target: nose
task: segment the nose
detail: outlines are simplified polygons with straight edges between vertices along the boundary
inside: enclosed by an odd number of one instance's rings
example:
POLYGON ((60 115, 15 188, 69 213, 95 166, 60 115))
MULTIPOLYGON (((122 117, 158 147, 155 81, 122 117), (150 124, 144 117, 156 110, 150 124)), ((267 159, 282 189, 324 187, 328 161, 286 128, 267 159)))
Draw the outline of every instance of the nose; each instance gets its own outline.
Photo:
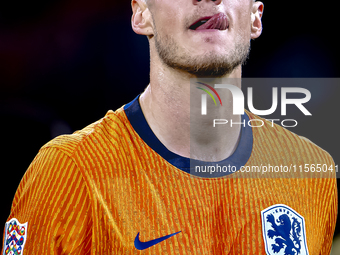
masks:
POLYGON ((200 2, 213 2, 217 5, 218 5, 223 1, 221 0, 193 0, 194 5, 195 4, 198 4, 200 2))

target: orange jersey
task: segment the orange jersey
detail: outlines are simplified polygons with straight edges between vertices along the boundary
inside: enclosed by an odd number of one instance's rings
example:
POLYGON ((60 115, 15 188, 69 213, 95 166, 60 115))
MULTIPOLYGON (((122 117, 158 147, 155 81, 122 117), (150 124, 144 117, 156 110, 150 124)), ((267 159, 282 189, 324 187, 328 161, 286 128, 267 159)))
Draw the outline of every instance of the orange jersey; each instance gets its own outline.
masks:
MULTIPOLYGON (((278 126, 266 121, 262 128, 243 127, 238 149, 230 158, 220 164, 237 166, 239 171, 211 178, 198 176, 189 171, 191 161, 167 150, 153 134, 142 113, 139 103, 136 99, 115 112, 109 111, 105 117, 80 131, 59 137, 43 146, 25 174, 14 197, 11 211, 4 231, 3 254, 93 254, 247 254, 330 254, 337 213, 337 191, 333 160, 326 152, 310 142, 278 126), (305 169, 305 164, 325 166, 333 172, 318 179, 300 172, 299 165, 305 169), (261 165, 267 167, 267 171, 281 171, 277 177, 261 178, 262 173, 257 172, 249 173, 250 169, 260 169, 261 165), (293 170, 297 170, 291 175, 295 178, 285 178, 287 169, 293 170)), ((245 118, 261 119, 249 112, 245 118)))

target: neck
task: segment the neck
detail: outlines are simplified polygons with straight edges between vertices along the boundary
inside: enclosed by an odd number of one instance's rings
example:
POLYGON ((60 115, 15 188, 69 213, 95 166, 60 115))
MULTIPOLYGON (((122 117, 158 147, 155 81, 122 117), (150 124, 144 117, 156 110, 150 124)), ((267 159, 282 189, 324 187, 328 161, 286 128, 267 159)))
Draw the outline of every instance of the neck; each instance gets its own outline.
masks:
MULTIPOLYGON (((201 96, 203 91, 196 89, 198 83, 190 82, 190 79, 196 79, 196 81, 201 81, 197 77, 181 71, 175 70, 166 66, 160 61, 151 61, 150 83, 140 98, 141 108, 150 127, 159 140, 171 151, 184 157, 205 161, 215 162, 228 158, 235 150, 238 143, 240 132, 240 125, 221 125, 213 126, 213 119, 226 119, 235 123, 241 121, 241 117, 232 114, 232 96, 228 89, 216 89, 223 101, 223 106, 216 106, 208 97, 207 115, 201 115, 201 96)), ((217 83, 231 84, 241 87, 240 81, 241 75, 241 67, 237 67, 230 75, 208 82, 212 86, 217 83)))

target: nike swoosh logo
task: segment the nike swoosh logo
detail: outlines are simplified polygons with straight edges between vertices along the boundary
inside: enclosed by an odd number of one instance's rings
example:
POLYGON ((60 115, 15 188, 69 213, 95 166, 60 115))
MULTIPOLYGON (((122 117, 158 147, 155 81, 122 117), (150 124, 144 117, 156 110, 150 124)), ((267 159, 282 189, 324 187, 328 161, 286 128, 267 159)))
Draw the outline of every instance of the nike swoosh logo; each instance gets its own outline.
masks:
POLYGON ((175 233, 162 237, 149 241, 145 242, 141 242, 139 239, 139 232, 137 235, 134 241, 135 248, 139 250, 144 250, 161 242, 175 235, 176 235, 182 231, 180 231, 175 233))

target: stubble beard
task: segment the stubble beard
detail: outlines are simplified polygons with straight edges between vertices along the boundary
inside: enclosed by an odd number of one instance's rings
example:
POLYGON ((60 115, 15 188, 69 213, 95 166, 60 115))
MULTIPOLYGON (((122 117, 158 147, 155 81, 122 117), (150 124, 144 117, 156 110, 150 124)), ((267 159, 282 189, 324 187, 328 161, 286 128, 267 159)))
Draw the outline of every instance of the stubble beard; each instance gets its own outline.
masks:
POLYGON ((197 77, 214 77, 218 78, 223 77, 233 72, 236 67, 244 64, 248 58, 250 50, 250 41, 244 40, 240 37, 235 44, 235 47, 226 54, 218 54, 213 51, 209 51, 202 55, 198 56, 193 56, 188 52, 182 49, 178 44, 171 36, 167 35, 162 36, 155 31, 155 35, 154 36, 156 49, 160 58, 164 64, 171 68, 189 73, 197 77))

